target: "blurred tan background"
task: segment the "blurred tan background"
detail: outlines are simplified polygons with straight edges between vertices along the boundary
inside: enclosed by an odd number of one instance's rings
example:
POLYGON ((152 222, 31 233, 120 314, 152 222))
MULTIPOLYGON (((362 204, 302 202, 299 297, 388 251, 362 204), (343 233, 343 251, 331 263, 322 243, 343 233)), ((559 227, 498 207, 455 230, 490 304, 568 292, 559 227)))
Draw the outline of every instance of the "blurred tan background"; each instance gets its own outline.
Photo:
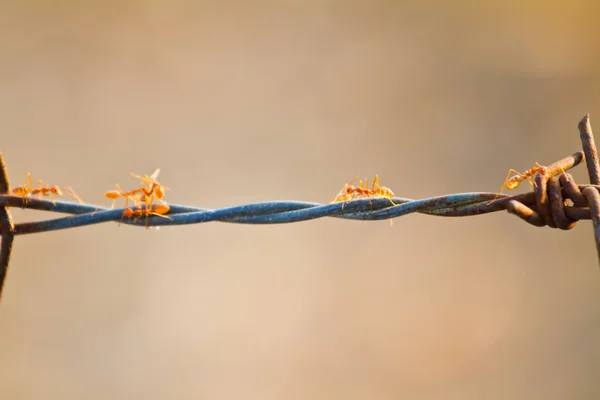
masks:
MULTIPOLYGON (((209 2, 175 1, 52 2, 4 1, 0 15, 0 144, 14 186, 20 185, 27 172, 51 184, 73 186, 85 201, 97 205, 116 182, 127 189, 137 184, 127 173, 149 174, 159 166, 169 202, 214 208, 266 200, 330 201, 348 179, 376 175, 400 197, 419 198, 456 192, 497 191, 509 168, 524 170, 537 161, 546 165, 581 148, 576 125, 587 111, 600 133, 600 45, 597 26, 600 10, 595 1, 574 1, 567 7, 544 1, 430 4, 363 1, 209 2)), ((569 232, 531 227, 504 212, 492 215, 457 219, 412 215, 388 222, 365 223, 330 219, 276 226, 249 226, 213 223, 148 231, 109 224, 17 238, 0 308, 0 390, 2 399, 401 399, 587 399, 600 398, 600 272, 590 223, 585 221, 569 232)), ((14 210, 17 222, 50 216, 14 210)), ((584 166, 573 171, 576 181, 588 182, 584 166)))

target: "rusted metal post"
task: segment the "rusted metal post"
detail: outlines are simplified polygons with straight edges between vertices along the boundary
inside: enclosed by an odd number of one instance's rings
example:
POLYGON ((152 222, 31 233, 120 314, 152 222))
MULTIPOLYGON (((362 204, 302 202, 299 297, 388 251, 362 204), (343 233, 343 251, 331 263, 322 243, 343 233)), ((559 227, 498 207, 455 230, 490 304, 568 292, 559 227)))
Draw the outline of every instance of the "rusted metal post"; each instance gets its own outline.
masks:
MULTIPOLYGON (((11 216, 7 208, 3 206, 0 206, 0 231, 1 235, 0 254, 0 298, 1 296, 4 283, 8 269, 14 236, 14 227, 11 216)), ((3 158, 0 152, 0 194, 9 194, 9 182, 3 158)))
MULTIPOLYGON (((587 113, 578 125, 583 148, 585 155, 590 181, 592 185, 600 185, 600 168, 597 151, 592 132, 589 113, 587 113)), ((591 217, 593 221, 594 232, 599 260, 600 260, 600 195, 596 189, 587 188, 582 191, 589 203, 591 217)))
POLYGON ((594 185, 600 185, 600 168, 597 151, 592 132, 589 113, 587 113, 578 125, 579 130, 588 170, 590 178, 590 183, 594 185))

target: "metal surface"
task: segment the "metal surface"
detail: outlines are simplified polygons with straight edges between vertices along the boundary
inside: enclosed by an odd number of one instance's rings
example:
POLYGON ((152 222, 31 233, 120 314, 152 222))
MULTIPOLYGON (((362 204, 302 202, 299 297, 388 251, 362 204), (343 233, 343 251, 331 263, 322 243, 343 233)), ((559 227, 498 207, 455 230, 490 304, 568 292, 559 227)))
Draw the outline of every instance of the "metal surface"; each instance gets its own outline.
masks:
MULTIPOLYGON (((590 115, 587 113, 578 125, 580 136, 582 143, 582 147, 585 153, 586 159, 586 163, 591 184, 596 185, 600 184, 600 169, 596 145, 593 137, 590 119, 590 115)), ((588 201, 594 223, 594 231, 597 247, 597 251, 600 258, 600 229, 598 225, 598 211, 600 208, 600 197, 592 190, 586 190, 583 193, 588 201)))
POLYGON ((597 190, 590 188, 584 188, 583 192, 590 204, 590 209, 591 217, 593 221, 593 225, 598 253, 599 259, 600 261, 600 196, 597 190))
POLYGON ((596 185, 600 184, 600 168, 597 151, 591 128, 590 115, 586 114, 583 119, 579 122, 578 126, 583 150, 586 158, 586 162, 590 178, 590 183, 596 185))
MULTIPOLYGON (((8 269, 14 236, 14 228, 10 213, 5 205, 0 205, 0 229, 1 233, 0 256, 0 296, 1 296, 8 269)), ((10 188, 9 181, 6 170, 4 160, 0 153, 0 194, 8 193, 10 188)))

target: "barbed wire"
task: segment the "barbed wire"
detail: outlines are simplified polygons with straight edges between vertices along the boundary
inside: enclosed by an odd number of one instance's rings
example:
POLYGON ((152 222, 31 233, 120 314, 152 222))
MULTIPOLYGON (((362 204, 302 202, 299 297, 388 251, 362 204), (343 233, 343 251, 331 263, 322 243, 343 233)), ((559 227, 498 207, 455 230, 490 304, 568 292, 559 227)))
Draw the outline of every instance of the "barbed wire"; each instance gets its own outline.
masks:
MULTIPOLYGON (((137 226, 166 226, 204 223, 214 221, 247 224, 275 224, 297 222, 326 217, 331 217, 358 220, 381 220, 395 218, 413 213, 420 213, 439 216, 471 216, 506 210, 511 201, 515 201, 536 211, 537 205, 534 193, 528 193, 510 196, 481 192, 452 194, 418 200, 396 197, 392 199, 380 198, 366 198, 328 204, 296 201, 275 201, 254 203, 218 209, 207 209, 173 204, 169 206, 168 218, 154 217, 135 220, 122 217, 126 208, 118 209, 109 209, 99 206, 31 198, 25 202, 22 196, 0 195, 0 206, 18 207, 72 214, 73 216, 41 221, 16 224, 14 228, 14 235, 36 233, 73 228, 112 221, 137 226)), ((578 165, 584 158, 582 151, 576 153, 548 166, 548 176, 554 176, 578 165)), ((581 197, 580 188, 574 185, 573 177, 566 178, 564 187, 568 187, 572 190, 568 195, 579 201, 581 197)), ((570 207, 568 213, 577 220, 589 218, 581 207, 570 207)))
POLYGON ((579 151, 548 166, 546 175, 535 174, 533 192, 510 196, 484 192, 450 194, 417 200, 399 197, 387 198, 364 198, 326 204, 298 201, 276 201, 253 203, 217 209, 211 209, 169 204, 169 212, 162 217, 153 216, 136 220, 122 217, 127 208, 113 209, 91 205, 31 198, 10 195, 8 179, 4 162, 0 153, 0 219, 2 238, 0 253, 0 296, 8 265, 14 236, 19 235, 67 229, 113 221, 129 225, 151 227, 181 225, 211 222, 223 222, 245 224, 278 224, 305 221, 326 217, 368 221, 392 219, 413 213, 419 213, 447 217, 459 217, 479 215, 505 210, 538 227, 547 226, 565 230, 572 229, 580 219, 593 219, 598 251, 600 256, 600 171, 588 113, 579 125, 584 152, 579 151), (70 216, 41 221, 13 224, 7 207, 15 207, 71 214, 70 216), (585 158, 592 185, 578 185, 566 171, 580 164, 585 158))
MULTIPOLYGON (((147 221, 143 219, 136 220, 124 219, 122 214, 127 208, 113 209, 65 202, 36 199, 29 199, 27 204, 23 204, 23 198, 9 195, 0 196, 0 206, 22 207, 31 209, 76 214, 72 216, 42 221, 16 224, 14 228, 14 235, 44 232, 78 227, 112 221, 136 226, 164 226, 194 224, 214 221, 247 224, 275 224, 305 221, 326 217, 332 217, 357 220, 378 220, 394 218, 416 212, 441 216, 463 216, 487 213, 502 210, 497 206, 505 203, 499 203, 493 207, 486 204, 496 197, 496 193, 462 193, 417 200, 396 197, 392 199, 396 205, 392 205, 389 199, 376 198, 370 199, 356 199, 346 203, 342 202, 327 204, 297 201, 277 201, 253 203, 219 209, 207 209, 171 204, 168 214, 169 218, 149 217, 147 221)), ((532 200, 526 194, 506 197, 512 199, 519 199, 529 204, 532 200)))

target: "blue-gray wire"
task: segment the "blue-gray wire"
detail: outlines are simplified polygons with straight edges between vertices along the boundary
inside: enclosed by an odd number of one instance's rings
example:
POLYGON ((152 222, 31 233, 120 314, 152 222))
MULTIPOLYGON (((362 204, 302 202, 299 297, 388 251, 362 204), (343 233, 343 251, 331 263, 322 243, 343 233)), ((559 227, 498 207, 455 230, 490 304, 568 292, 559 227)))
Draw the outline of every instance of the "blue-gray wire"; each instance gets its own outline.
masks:
POLYGON ((27 208, 73 214, 73 216, 35 222, 15 224, 15 234, 24 234, 51 231, 89 225, 111 221, 119 221, 125 224, 141 226, 163 226, 193 224, 215 221, 248 224, 275 224, 305 221, 325 217, 333 217, 357 220, 381 220, 394 218, 416 212, 442 216, 451 216, 470 215, 498 211, 505 208, 501 206, 487 206, 487 202, 497 196, 492 193, 464 193, 435 197, 419 200, 400 198, 393 199, 396 206, 392 205, 389 199, 376 198, 370 199, 358 199, 344 203, 323 204, 297 201, 277 201, 254 203, 218 209, 206 209, 176 205, 170 205, 169 218, 153 217, 135 220, 123 217, 124 209, 108 209, 101 207, 64 202, 35 199, 29 199, 27 204, 23 204, 23 198, 14 196, 0 196, 0 205, 16 207, 23 206, 27 208))

